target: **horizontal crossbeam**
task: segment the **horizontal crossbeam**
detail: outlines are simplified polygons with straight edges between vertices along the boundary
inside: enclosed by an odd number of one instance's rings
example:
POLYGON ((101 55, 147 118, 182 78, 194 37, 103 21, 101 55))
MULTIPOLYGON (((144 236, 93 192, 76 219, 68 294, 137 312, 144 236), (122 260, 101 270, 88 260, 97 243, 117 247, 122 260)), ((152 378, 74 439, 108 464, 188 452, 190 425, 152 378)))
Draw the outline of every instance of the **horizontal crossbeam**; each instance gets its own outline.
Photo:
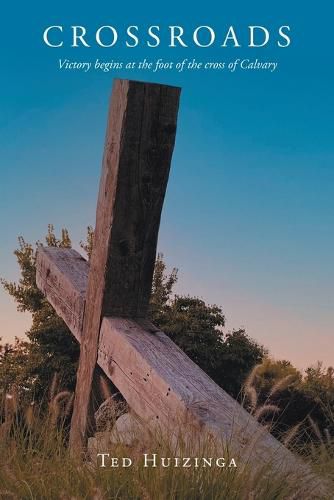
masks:
MULTIPOLYGON (((135 321, 122 318, 104 317, 101 326, 98 350, 98 364, 122 394, 133 411, 146 422, 158 422, 164 427, 171 429, 180 424, 197 429, 227 443, 233 443, 244 461, 251 460, 252 464, 262 465, 270 463, 277 466, 279 471, 294 474, 302 470, 309 476, 309 468, 278 441, 243 408, 219 386, 201 369, 167 336, 147 321, 135 321)), ((88 263, 76 250, 41 247, 38 251, 36 280, 39 288, 45 295, 59 316, 61 316, 78 341, 81 342, 81 332, 89 267, 88 263)))

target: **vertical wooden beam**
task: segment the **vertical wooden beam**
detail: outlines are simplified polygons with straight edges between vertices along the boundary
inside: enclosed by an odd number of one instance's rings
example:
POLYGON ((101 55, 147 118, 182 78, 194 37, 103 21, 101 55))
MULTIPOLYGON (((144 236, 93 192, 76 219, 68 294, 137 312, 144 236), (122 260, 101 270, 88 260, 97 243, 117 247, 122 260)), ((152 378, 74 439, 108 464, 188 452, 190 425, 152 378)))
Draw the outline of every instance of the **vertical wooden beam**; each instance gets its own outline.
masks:
POLYGON ((93 252, 91 257, 83 327, 83 332, 70 437, 71 450, 81 451, 86 442, 88 411, 94 369, 96 365, 100 327, 103 316, 114 316, 132 318, 144 318, 147 311, 151 288, 160 218, 169 172, 175 138, 180 89, 175 87, 115 79, 110 106, 97 208, 93 252))

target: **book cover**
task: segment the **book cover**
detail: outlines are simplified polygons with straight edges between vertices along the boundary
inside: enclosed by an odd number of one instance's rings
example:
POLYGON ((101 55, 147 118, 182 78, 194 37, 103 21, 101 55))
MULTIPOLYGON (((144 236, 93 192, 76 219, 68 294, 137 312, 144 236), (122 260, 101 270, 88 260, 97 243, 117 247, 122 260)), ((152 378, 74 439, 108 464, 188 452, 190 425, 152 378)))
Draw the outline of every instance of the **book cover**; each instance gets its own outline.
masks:
POLYGON ((288 2, 190 5, 176 3, 87 4, 59 2, 55 4, 9 4, 3 6, 1 79, 0 264, 0 499, 77 499, 329 499, 334 497, 334 448, 333 250, 334 180, 333 155, 333 83, 331 5, 327 2, 299 7, 288 2))

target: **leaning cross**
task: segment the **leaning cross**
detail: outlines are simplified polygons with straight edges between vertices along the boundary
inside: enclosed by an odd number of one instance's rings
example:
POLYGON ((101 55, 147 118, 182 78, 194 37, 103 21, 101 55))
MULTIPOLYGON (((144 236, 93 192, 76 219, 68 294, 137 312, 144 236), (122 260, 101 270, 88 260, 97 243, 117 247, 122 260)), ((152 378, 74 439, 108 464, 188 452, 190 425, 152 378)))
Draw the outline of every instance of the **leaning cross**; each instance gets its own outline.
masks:
POLYGON ((76 448, 85 440, 88 410, 93 374, 97 359, 101 322, 104 316, 130 318, 145 318, 149 302, 161 211, 168 179, 171 158, 174 145, 180 88, 146 84, 116 79, 111 100, 97 207, 93 249, 88 280, 83 326, 83 336, 79 364, 70 439, 71 445, 76 448))
POLYGON ((228 442, 233 441, 245 461, 251 456, 252 463, 265 464, 274 460, 280 469, 292 473, 307 467, 280 443, 193 362, 161 331, 145 320, 150 296, 160 218, 174 145, 180 88, 115 79, 111 100, 97 207, 93 252, 89 263, 74 249, 39 248, 37 258, 37 285, 80 343, 81 348, 70 437, 71 449, 81 451, 86 444, 89 403, 94 370, 97 364, 123 395, 132 410, 145 422, 157 422, 168 430, 181 424, 228 442))

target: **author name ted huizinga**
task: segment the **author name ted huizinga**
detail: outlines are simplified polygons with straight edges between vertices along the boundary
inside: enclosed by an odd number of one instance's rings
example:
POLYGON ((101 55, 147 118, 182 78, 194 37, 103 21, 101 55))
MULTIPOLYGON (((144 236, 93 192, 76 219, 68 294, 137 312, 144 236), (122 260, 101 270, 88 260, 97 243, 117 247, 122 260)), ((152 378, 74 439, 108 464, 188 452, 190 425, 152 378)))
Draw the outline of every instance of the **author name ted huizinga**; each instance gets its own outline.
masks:
POLYGON ((225 459, 224 457, 162 457, 155 453, 145 454, 135 459, 128 457, 113 457, 109 452, 101 452, 96 455, 97 459, 97 466, 101 468, 127 468, 133 466, 135 463, 145 468, 156 468, 160 467, 167 468, 218 468, 225 469, 237 468, 236 460, 232 458, 225 459))

